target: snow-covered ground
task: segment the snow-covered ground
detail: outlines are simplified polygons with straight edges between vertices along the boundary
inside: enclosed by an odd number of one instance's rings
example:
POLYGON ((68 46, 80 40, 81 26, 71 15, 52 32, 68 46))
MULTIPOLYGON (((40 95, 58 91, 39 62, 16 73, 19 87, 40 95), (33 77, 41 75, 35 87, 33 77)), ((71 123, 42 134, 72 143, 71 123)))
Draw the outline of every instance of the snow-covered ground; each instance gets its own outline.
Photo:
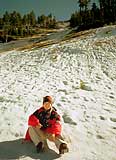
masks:
POLYGON ((6 52, 0 55, 0 160, 15 159, 22 159, 27 160, 31 159, 46 160, 46 159, 51 160, 55 159, 66 160, 116 160, 116 26, 96 29, 96 33, 86 36, 78 37, 77 38, 56 44, 43 48, 37 49, 33 49, 29 51, 14 51, 6 52), (58 156, 58 152, 53 143, 48 143, 52 149, 43 154, 37 154, 34 145, 30 143, 21 144, 21 140, 24 136, 27 128, 27 124, 28 116, 35 111, 38 107, 42 105, 42 98, 47 95, 50 95, 54 97, 54 105, 62 116, 63 134, 69 144, 70 152, 60 157, 58 156))

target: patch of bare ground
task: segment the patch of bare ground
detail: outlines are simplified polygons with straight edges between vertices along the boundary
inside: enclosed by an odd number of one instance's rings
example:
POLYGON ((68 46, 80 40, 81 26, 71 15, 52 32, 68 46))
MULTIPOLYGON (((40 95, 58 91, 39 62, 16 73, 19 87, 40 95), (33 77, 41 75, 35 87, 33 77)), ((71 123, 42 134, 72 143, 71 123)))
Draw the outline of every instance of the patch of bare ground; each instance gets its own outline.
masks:
POLYGON ((50 34, 59 32, 59 30, 57 29, 39 29, 38 34, 33 35, 28 37, 18 37, 17 36, 16 41, 12 41, 7 43, 5 43, 2 45, 1 46, 0 50, 0 54, 2 54, 7 51, 16 50, 23 50, 30 49, 37 46, 40 47, 42 47, 50 44, 54 44, 54 42, 51 43, 49 39, 49 43, 47 40, 44 40, 45 36, 46 38, 48 34, 49 36, 50 34), (42 42, 39 42, 40 41, 42 42))
POLYGON ((78 32, 73 32, 65 36, 64 40, 69 40, 73 38, 85 38, 85 37, 90 35, 96 33, 96 29, 89 29, 91 30, 87 30, 78 32))
POLYGON ((26 50, 34 48, 39 48, 44 47, 50 45, 57 43, 56 42, 52 40, 48 40, 46 41, 40 42, 27 45, 23 47, 18 48, 17 50, 19 51, 26 50))
POLYGON ((103 44, 110 45, 112 44, 113 48, 114 46, 115 48, 116 44, 113 40, 114 39, 106 39, 108 40, 104 39, 100 39, 102 40, 98 40, 94 42, 94 45, 98 46, 102 46, 103 44))
MULTIPOLYGON (((27 45, 23 47, 18 48, 17 50, 25 50, 33 48, 39 48, 54 44, 58 43, 60 42, 56 40, 52 39, 54 40, 47 40, 40 42, 27 45)), ((64 42, 74 38, 81 38, 79 37, 84 38, 87 36, 92 35, 90 34, 95 33, 95 30, 88 30, 88 31, 74 32, 65 36, 64 38, 60 40, 62 42, 64 42)))
MULTIPOLYGON (((19 38, 17 41, 14 41, 10 43, 6 44, 5 45, 3 48, 4 49, 0 49, 0 53, 6 52, 7 51, 16 50, 20 51, 24 50, 28 50, 34 48, 39 48, 54 44, 61 42, 69 41, 70 39, 77 38, 82 38, 82 39, 86 37, 87 36, 91 35, 93 32, 93 35, 96 31, 96 29, 92 29, 84 31, 77 32, 75 31, 71 31, 71 32, 67 34, 68 33, 64 34, 64 36, 63 37, 59 39, 59 36, 58 38, 56 37, 60 34, 62 34, 62 30, 58 29, 48 29, 50 30, 44 29, 40 29, 42 30, 39 30, 38 34, 34 35, 30 37, 19 38), (53 36, 52 39, 49 39, 49 35, 53 33, 57 33, 55 39, 53 36)), ((67 28, 63 29, 65 30, 66 29, 67 31, 67 28)), ((70 27, 69 30, 71 30, 70 27)))

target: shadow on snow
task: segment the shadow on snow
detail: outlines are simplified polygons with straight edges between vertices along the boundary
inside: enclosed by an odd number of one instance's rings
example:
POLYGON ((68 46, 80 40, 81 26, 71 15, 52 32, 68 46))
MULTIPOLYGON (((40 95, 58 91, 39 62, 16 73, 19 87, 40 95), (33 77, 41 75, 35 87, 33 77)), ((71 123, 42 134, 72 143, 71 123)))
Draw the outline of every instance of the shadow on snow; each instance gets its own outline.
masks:
POLYGON ((48 159, 50 160, 57 159, 59 156, 54 150, 50 149, 49 148, 46 152, 37 154, 36 151, 34 144, 30 142, 24 143, 22 145, 22 139, 16 139, 18 140, 8 141, 0 142, 0 160, 9 160, 18 159, 22 157, 22 158, 27 157, 29 157, 33 159, 37 159, 44 160, 48 159))

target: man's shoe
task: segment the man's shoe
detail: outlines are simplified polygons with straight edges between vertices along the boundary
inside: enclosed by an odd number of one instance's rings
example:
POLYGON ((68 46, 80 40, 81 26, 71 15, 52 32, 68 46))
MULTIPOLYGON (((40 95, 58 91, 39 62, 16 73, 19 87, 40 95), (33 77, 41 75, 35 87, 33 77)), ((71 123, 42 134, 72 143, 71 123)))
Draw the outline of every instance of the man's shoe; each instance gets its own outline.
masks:
POLYGON ((44 147, 43 143, 41 142, 40 141, 36 147, 37 153, 39 153, 43 151, 44 147))
POLYGON ((63 154, 69 152, 69 150, 66 143, 62 143, 59 148, 59 154, 63 154))

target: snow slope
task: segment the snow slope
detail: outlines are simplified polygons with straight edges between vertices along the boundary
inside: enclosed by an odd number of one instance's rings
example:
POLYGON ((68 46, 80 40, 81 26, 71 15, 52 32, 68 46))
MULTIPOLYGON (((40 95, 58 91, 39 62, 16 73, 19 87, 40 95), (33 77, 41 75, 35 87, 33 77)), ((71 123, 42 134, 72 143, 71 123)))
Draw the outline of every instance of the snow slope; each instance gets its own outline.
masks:
POLYGON ((55 159, 68 160, 72 159, 75 160, 81 159, 82 160, 116 160, 116 81, 116 26, 111 26, 97 29, 96 32, 85 36, 79 37, 43 48, 24 51, 14 51, 6 52, 0 55, 0 134, 0 159, 22 159, 26 160, 30 159, 47 160, 45 159, 51 160, 55 159), (58 152, 53 143, 49 143, 51 149, 43 154, 37 154, 34 145, 30 143, 21 144, 21 140, 24 136, 27 128, 27 124, 28 116, 38 108, 42 103, 42 98, 47 95, 50 95, 54 97, 54 105, 62 116, 63 134, 69 144, 70 152, 59 158, 58 152))

